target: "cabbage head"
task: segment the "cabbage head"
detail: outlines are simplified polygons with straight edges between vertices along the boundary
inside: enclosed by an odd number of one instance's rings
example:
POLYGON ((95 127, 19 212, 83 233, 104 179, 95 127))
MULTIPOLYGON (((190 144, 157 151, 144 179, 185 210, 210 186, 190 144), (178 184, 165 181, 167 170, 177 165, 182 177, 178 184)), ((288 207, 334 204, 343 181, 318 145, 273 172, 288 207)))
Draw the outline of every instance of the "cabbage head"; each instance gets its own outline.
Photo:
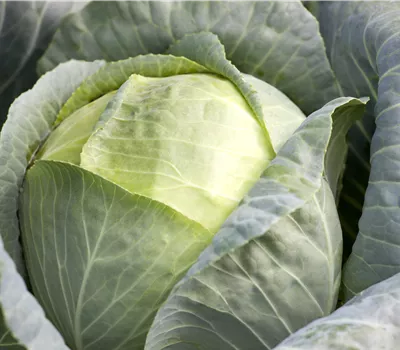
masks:
POLYGON ((191 349, 212 350, 248 350, 271 349, 297 330, 335 310, 341 283, 343 237, 337 209, 347 153, 346 132, 362 118, 367 98, 343 97, 327 58, 317 22, 301 3, 208 3, 94 2, 65 19, 37 68, 43 74, 32 89, 19 96, 11 106, 0 137, 0 272, 0 348, 13 345, 16 349, 131 350, 191 349))

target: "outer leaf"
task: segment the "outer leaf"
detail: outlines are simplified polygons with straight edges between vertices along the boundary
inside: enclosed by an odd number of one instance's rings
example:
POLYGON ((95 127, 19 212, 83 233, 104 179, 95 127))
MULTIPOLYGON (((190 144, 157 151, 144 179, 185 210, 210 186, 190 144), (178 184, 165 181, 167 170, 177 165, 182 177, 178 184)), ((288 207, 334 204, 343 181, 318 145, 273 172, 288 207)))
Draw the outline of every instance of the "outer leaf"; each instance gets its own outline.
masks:
MULTIPOLYGON (((349 129, 355 124, 360 121, 366 109, 360 107, 360 101, 364 104, 368 102, 369 98, 363 98, 348 102, 345 106, 339 108, 338 112, 333 115, 333 128, 331 137, 325 160, 325 171, 328 182, 338 203, 342 185, 342 178, 347 155, 348 153, 348 145, 346 140, 349 129)), ((342 98, 343 101, 346 101, 346 98, 342 98)))
POLYGON ((0 6, 0 101, 0 124, 4 124, 9 106, 18 95, 32 86, 37 79, 36 68, 37 59, 42 55, 57 27, 62 17, 67 13, 81 8, 82 4, 77 3, 43 2, 19 2, 1 1, 0 6))
POLYGON ((400 339, 400 273, 393 277, 373 286, 362 292, 342 307, 329 316, 315 321, 308 325, 285 340, 275 349, 280 350, 355 350, 368 350, 375 349, 388 350, 397 349, 400 339))
POLYGON ((54 327, 45 317, 43 310, 36 300, 27 290, 22 278, 18 273, 14 263, 4 248, 2 241, 0 237, 0 349, 9 350, 9 349, 22 350, 68 350, 61 336, 54 327))
POLYGON ((254 75, 270 83, 286 94, 308 114, 339 94, 328 62, 315 18, 298 2, 240 2, 204 1, 202 2, 93 2, 78 13, 71 16, 62 24, 53 41, 40 63, 42 72, 51 69, 59 63, 74 58, 89 60, 100 58, 112 61, 147 53, 163 53, 172 44, 186 34, 204 31, 215 33, 226 48, 227 56, 240 71, 254 75))
POLYGON ((47 312, 48 316, 60 331, 71 348, 78 350, 143 349, 146 334, 157 309, 167 296, 170 290, 194 262, 200 253, 210 242, 212 235, 204 228, 164 205, 145 197, 131 194, 114 184, 81 168, 67 163, 48 161, 37 161, 27 174, 20 205, 21 225, 29 275, 35 295, 47 312))
MULTIPOLYGON (((367 94, 371 96, 370 115, 350 133, 351 140, 350 150, 353 155, 349 161, 347 177, 352 189, 345 191, 346 198, 350 198, 349 203, 361 208, 362 202, 358 202, 358 198, 363 196, 361 179, 368 174, 368 167, 363 168, 359 164, 368 162, 368 152, 361 154, 354 145, 368 148, 369 138, 373 131, 374 121, 376 126, 371 145, 371 172, 365 198, 363 213, 359 223, 359 233, 351 255, 344 271, 345 295, 349 298, 371 285, 400 272, 400 209, 399 205, 400 187, 400 73, 400 52, 398 48, 400 44, 400 7, 398 3, 381 3, 320 3, 320 20, 327 25, 322 29, 327 39, 331 60, 345 93, 367 94), (362 163, 352 162, 356 156, 362 163)), ((348 211, 344 205, 343 210, 348 211)))
POLYGON ((348 135, 349 151, 343 183, 343 189, 339 205, 339 213, 344 233, 344 255, 346 260, 349 255, 358 231, 358 222, 361 215, 370 169, 369 159, 370 155, 370 146, 372 135, 375 129, 374 116, 374 111, 377 95, 377 75, 372 58, 366 47, 362 48, 366 39, 360 30, 359 37, 352 39, 343 30, 343 26, 346 21, 352 23, 352 16, 364 8, 370 8, 371 4, 363 2, 347 2, 345 6, 338 6, 322 2, 310 9, 319 20, 321 27, 321 32, 325 40, 328 55, 344 95, 369 96, 371 100, 367 107, 365 117, 350 130, 348 135))
POLYGON ((10 109, 7 121, 2 130, 0 140, 0 233, 4 242, 4 247, 18 266, 19 271, 23 271, 21 254, 18 241, 19 237, 18 219, 17 217, 19 189, 22 183, 26 169, 39 144, 47 135, 50 131, 60 108, 84 78, 95 72, 102 64, 102 62, 83 63, 79 62, 70 62, 61 65, 53 71, 47 74, 39 80, 33 89, 21 95, 13 104, 10 109))
POLYGON ((173 349, 242 349, 246 350, 270 349, 292 332, 316 318, 330 313, 336 303, 336 296, 340 280, 341 232, 331 191, 322 178, 325 154, 331 134, 332 114, 345 112, 341 106, 354 104, 354 99, 340 99, 329 104, 309 117, 281 149, 260 180, 214 238, 212 245, 207 248, 179 284, 175 287, 167 301, 158 313, 147 338, 146 350, 173 349))

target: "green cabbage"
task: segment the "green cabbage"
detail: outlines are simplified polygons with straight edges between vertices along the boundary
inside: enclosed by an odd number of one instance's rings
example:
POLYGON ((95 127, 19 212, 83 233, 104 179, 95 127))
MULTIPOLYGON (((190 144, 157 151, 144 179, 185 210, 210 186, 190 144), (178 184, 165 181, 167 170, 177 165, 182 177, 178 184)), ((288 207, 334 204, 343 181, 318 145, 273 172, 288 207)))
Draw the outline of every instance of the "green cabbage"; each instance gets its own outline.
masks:
POLYGON ((17 76, 33 65, 60 18, 58 10, 77 11, 65 17, 37 66, 41 79, 12 103, 0 137, 0 348, 32 350, 144 350, 180 349, 185 350, 334 349, 393 349, 398 339, 398 203, 397 131, 398 127, 399 8, 397 4, 266 2, 93 2, 75 7, 69 4, 3 5, 0 15, 7 20, 8 9, 27 13, 27 18, 11 30, 22 49, 17 61, 6 51, 5 74, 0 80, 3 90, 18 83, 17 76), (47 8, 58 8, 50 21, 47 8), (38 35, 47 23, 53 23, 43 35, 38 35))

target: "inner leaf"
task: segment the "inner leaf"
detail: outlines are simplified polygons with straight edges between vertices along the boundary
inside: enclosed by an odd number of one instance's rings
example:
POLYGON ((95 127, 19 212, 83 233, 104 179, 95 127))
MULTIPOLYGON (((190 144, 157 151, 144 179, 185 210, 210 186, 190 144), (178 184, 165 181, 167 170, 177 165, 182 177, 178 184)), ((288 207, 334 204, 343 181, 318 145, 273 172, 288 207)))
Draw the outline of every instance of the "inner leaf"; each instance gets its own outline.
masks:
POLYGON ((160 201, 215 232, 257 180, 274 153, 261 126, 243 96, 232 82, 226 79, 212 74, 187 74, 161 78, 151 78, 133 74, 123 86, 100 118, 95 132, 84 146, 81 156, 81 167, 98 174, 132 192, 160 201))

